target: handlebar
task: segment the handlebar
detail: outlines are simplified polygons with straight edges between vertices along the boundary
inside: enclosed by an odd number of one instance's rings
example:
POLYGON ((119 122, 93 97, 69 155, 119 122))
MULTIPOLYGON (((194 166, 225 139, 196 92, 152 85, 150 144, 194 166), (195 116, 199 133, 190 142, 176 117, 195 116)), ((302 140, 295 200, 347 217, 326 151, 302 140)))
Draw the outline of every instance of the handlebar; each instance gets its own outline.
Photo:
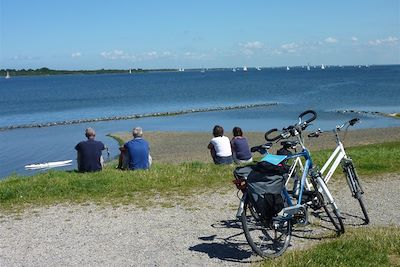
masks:
POLYGON ((277 132, 279 130, 276 128, 272 129, 266 132, 264 136, 266 140, 270 142, 277 141, 281 139, 286 139, 290 137, 291 136, 295 136, 299 134, 301 134, 302 131, 306 129, 310 122, 314 121, 317 117, 317 113, 315 111, 311 110, 306 110, 299 115, 299 122, 295 125, 293 125, 283 128, 279 135, 273 136, 275 137, 270 137, 270 136, 273 132, 277 132), (310 114, 312 114, 311 118, 306 119, 308 120, 303 121, 304 117, 310 114))
POLYGON ((278 135, 272 138, 269 137, 270 134, 274 132, 278 132, 278 130, 279 129, 276 128, 272 129, 266 132, 264 137, 265 137, 266 140, 270 142, 276 141, 282 138, 281 134, 278 135))
POLYGON ((317 115, 315 111, 311 110, 306 110, 308 111, 305 111, 299 115, 299 118, 300 122, 302 121, 304 116, 308 114, 312 114, 312 117, 305 121, 305 124, 308 124, 313 121, 317 118, 317 115))
POLYGON ((250 147, 252 148, 250 149, 252 153, 257 152, 262 153, 260 154, 264 154, 268 151, 267 150, 271 148, 273 144, 270 142, 267 143, 262 145, 250 147))
POLYGON ((361 121, 360 120, 359 118, 354 118, 350 120, 341 125, 336 127, 336 131, 339 131, 348 124, 348 127, 353 126, 361 121))

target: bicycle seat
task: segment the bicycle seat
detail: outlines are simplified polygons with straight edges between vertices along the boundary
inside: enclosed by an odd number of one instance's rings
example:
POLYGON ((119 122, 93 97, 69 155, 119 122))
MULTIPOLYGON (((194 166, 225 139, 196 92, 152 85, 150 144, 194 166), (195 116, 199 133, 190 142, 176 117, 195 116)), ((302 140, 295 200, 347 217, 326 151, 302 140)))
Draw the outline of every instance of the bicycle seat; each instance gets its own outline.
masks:
POLYGON ((284 148, 288 149, 286 148, 294 148, 298 143, 298 141, 289 141, 285 140, 287 141, 283 141, 280 143, 284 148))

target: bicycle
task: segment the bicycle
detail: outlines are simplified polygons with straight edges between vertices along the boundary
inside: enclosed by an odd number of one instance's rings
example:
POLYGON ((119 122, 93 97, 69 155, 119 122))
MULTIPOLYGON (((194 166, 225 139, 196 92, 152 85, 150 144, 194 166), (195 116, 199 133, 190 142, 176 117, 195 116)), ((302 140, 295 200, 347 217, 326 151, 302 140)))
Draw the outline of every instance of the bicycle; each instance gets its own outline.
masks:
MULTIPOLYGON (((321 169, 320 171, 323 176, 326 171, 327 172, 324 178, 325 183, 328 183, 331 178, 339 165, 340 164, 344 173, 346 177, 346 180, 353 197, 358 200, 364 217, 365 224, 368 224, 370 220, 364 203, 362 197, 364 193, 357 173, 352 159, 348 156, 338 133, 345 127, 345 133, 347 133, 348 128, 355 125, 360 121, 357 117, 346 122, 339 126, 336 126, 333 130, 335 137, 337 146, 321 169), (328 171, 329 165, 330 167, 328 171)), ((318 137, 323 132, 320 128, 317 131, 308 135, 310 137, 318 137)))
POLYGON ((287 205, 280 212, 269 221, 263 220, 262 216, 254 207, 252 203, 254 201, 248 191, 248 183, 246 175, 234 172, 236 186, 243 193, 241 197, 237 214, 241 221, 245 236, 248 243, 257 254, 263 257, 276 257, 282 255, 286 250, 289 245, 292 234, 292 225, 306 225, 308 222, 308 207, 315 209, 322 207, 325 211, 330 221, 334 227, 337 235, 344 233, 344 227, 340 212, 320 173, 314 170, 311 155, 304 145, 302 131, 306 129, 310 122, 316 119, 316 112, 309 110, 299 114, 299 123, 282 129, 280 134, 272 138, 269 135, 274 132, 278 132, 278 129, 271 129, 265 133, 265 139, 270 142, 278 141, 292 137, 296 137, 302 148, 301 152, 285 156, 268 154, 260 160, 276 164, 280 164, 286 160, 300 158, 305 158, 304 170, 301 178, 298 197, 292 200, 284 185, 281 192, 287 205), (308 175, 314 189, 306 192, 304 187, 308 175), (309 114, 313 116, 305 121, 302 118, 309 114))

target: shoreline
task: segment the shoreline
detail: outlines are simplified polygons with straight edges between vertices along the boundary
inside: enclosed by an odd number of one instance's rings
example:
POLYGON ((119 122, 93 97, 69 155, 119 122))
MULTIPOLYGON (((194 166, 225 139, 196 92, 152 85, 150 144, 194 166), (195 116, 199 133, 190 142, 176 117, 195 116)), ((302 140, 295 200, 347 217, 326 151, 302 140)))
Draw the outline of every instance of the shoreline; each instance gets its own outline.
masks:
MULTIPOLYGON (((143 136, 150 144, 151 154, 153 158, 153 162, 168 163, 178 164, 184 162, 201 161, 199 162, 213 163, 207 146, 212 137, 211 132, 160 132, 144 132, 143 136)), ((340 136, 345 147, 355 146, 387 142, 400 141, 400 127, 393 127, 389 128, 378 128, 360 129, 348 131, 343 140, 344 131, 340 136)), ((306 146, 311 150, 334 149, 336 145, 334 136, 332 132, 325 132, 318 138, 305 138, 306 146)), ((264 136, 264 132, 244 132, 244 136, 248 138, 249 147, 266 143, 264 136)), ((131 133, 127 132, 116 132, 108 135, 113 138, 118 142, 120 141, 126 142, 132 138, 131 133)), ((270 152, 275 153, 280 147, 279 141, 278 144, 274 144, 270 152)), ((225 130, 225 135, 231 139, 233 134, 225 130)))

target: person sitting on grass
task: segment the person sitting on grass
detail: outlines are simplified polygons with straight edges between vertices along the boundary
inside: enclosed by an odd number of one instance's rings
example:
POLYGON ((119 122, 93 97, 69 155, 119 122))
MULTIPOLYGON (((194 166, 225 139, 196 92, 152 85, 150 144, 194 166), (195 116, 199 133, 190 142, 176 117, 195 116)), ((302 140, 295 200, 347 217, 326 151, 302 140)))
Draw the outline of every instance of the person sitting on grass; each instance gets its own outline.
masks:
POLYGON ((94 129, 89 127, 85 131, 85 135, 88 139, 79 143, 74 147, 77 151, 77 157, 78 171, 83 172, 93 172, 102 170, 103 165, 104 161, 102 155, 102 150, 106 149, 105 145, 101 142, 94 139, 96 134, 94 129))
POLYGON ((117 168, 134 170, 141 169, 149 169, 151 165, 152 161, 150 154, 150 148, 149 144, 146 140, 142 138, 143 134, 143 131, 141 127, 135 127, 132 132, 133 139, 124 144, 124 146, 120 148, 121 153, 119 159, 119 164, 117 168))
POLYGON ((215 164, 231 164, 233 163, 231 146, 229 138, 223 135, 224 131, 223 127, 216 125, 213 129, 213 136, 214 136, 211 140, 208 146, 210 150, 211 155, 215 164))
POLYGON ((236 164, 249 163, 253 161, 251 152, 249 148, 248 142, 246 137, 243 137, 243 133, 241 128, 239 127, 234 127, 233 130, 233 137, 231 141, 232 152, 233 154, 233 159, 236 164))

